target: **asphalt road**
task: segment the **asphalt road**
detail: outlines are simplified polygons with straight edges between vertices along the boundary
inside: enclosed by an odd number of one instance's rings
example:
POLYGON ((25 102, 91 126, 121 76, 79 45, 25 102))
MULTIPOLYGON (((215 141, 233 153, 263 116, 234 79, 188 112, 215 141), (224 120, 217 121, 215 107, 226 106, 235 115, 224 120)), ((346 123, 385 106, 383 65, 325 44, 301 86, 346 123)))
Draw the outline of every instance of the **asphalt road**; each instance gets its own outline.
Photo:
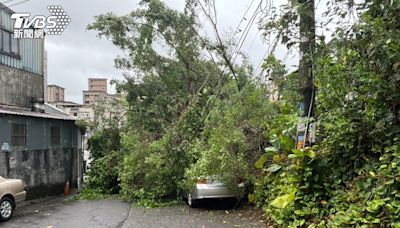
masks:
POLYGON ((130 214, 124 223, 123 228, 203 228, 211 228, 246 227, 250 228, 267 227, 262 220, 261 214, 249 207, 240 207, 237 209, 233 209, 223 202, 215 200, 205 202, 200 208, 190 208, 186 205, 180 205, 171 207, 157 208, 152 209, 134 208, 130 211, 130 214))
POLYGON ((131 205, 117 200, 110 200, 88 201, 84 200, 66 201, 64 197, 58 197, 38 202, 17 208, 13 218, 6 222, 0 223, 0 228, 37 228, 76 228, 107 227, 121 227, 129 214, 131 205))
POLYGON ((1 228, 64 228, 112 228, 116 227, 131 228, 182 228, 243 227, 266 227, 261 219, 259 212, 247 207, 240 207, 237 209, 233 209, 228 205, 221 201, 215 201, 206 202, 199 208, 194 209, 184 205, 180 205, 169 207, 150 209, 139 208, 118 200, 98 200, 94 201, 80 200, 66 201, 64 197, 57 197, 34 202, 30 202, 16 210, 13 218, 9 221, 0 223, 1 228))

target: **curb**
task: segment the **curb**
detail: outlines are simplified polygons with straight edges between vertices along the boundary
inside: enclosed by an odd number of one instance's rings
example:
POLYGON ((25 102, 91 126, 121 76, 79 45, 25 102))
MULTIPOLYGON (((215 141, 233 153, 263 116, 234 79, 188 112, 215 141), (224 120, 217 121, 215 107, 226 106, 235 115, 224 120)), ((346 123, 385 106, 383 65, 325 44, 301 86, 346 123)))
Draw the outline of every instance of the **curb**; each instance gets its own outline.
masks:
POLYGON ((44 197, 36 199, 25 201, 18 203, 17 206, 19 208, 32 205, 39 204, 53 199, 60 198, 64 198, 65 200, 71 198, 76 195, 79 194, 79 190, 77 189, 72 189, 70 194, 67 196, 65 196, 62 194, 51 196, 44 197))

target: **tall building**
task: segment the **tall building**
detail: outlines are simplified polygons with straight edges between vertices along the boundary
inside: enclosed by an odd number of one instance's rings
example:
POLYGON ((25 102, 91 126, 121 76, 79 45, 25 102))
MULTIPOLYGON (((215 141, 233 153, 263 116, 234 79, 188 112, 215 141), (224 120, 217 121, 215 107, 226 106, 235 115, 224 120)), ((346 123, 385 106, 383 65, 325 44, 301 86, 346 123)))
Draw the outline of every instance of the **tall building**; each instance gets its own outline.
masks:
POLYGON ((48 85, 47 88, 47 102, 52 103, 56 102, 60 102, 64 101, 64 88, 56 85, 48 85))
POLYGON ((105 93, 107 93, 107 79, 101 78, 89 78, 88 81, 88 90, 91 91, 101 91, 105 93))
POLYGON ((83 104, 86 105, 92 105, 99 101, 103 101, 107 100, 108 96, 107 91, 107 79, 101 78, 89 78, 88 81, 88 89, 87 91, 83 91, 83 104))

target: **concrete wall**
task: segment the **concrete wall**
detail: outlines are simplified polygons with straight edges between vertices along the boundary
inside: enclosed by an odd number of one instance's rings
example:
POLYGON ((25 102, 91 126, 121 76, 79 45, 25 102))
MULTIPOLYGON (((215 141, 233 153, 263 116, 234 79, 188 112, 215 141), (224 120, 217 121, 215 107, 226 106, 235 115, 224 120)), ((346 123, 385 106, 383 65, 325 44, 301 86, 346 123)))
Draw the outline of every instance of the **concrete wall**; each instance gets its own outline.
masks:
POLYGON ((75 186, 78 178, 78 162, 82 160, 81 136, 78 128, 74 125, 74 121, 67 121, 50 119, 27 117, 7 115, 0 114, 0 144, 7 142, 11 144, 11 127, 13 123, 25 123, 27 126, 27 142, 26 146, 20 147, 11 147, 11 153, 0 152, 0 175, 9 178, 16 178, 24 180, 28 186, 28 198, 35 198, 47 195, 55 195, 63 192, 65 182, 69 180, 72 186, 75 186), (61 133, 61 143, 57 146, 50 146, 50 126, 59 126, 61 133))
POLYGON ((7 105, 11 105, 28 108, 31 108, 31 102, 32 98, 39 98, 44 99, 43 76, 25 71, 13 68, 0 64, 0 104, 7 105))

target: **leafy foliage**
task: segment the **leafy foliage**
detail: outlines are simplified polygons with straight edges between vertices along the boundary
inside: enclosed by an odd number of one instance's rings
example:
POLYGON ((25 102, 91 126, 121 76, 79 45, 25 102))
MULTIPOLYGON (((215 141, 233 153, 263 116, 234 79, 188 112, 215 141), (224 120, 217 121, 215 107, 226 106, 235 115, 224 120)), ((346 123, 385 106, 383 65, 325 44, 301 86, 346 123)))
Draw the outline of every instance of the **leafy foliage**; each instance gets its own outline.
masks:
POLYGON ((95 132, 94 135, 91 136, 88 141, 88 148, 91 152, 91 158, 95 160, 96 160, 105 156, 111 152, 111 151, 115 151, 119 149, 120 147, 120 140, 119 129, 117 128, 108 128, 103 130, 95 132))
POLYGON ((311 149, 301 150, 283 150, 275 144, 275 149, 270 149, 258 160, 257 166, 264 169, 264 177, 257 185, 255 197, 257 202, 266 211, 265 215, 277 224, 287 226, 332 227, 363 226, 368 227, 380 224, 382 226, 398 226, 399 222, 398 197, 397 167, 399 161, 397 157, 399 134, 399 113, 397 108, 399 99, 399 84, 397 68, 399 44, 395 39, 399 32, 399 24, 394 14, 399 8, 397 3, 385 1, 367 1, 360 19, 351 29, 339 29, 335 37, 328 44, 320 43, 316 57, 315 74, 317 93, 317 115, 320 142, 311 149), (284 152, 286 160, 281 159, 284 152))
POLYGON ((87 174, 88 175, 88 179, 86 183, 86 188, 94 190, 86 192, 91 194, 88 195, 92 195, 92 193, 109 194, 113 193, 114 194, 119 192, 118 176, 118 172, 119 162, 122 157, 118 152, 113 151, 104 156, 93 161, 90 169, 87 174))
POLYGON ((263 87, 259 88, 255 87, 251 82, 239 92, 232 95, 229 99, 219 100, 211 111, 209 119, 205 123, 204 129, 201 135, 191 148, 190 152, 196 160, 185 172, 187 186, 192 187, 198 178, 216 177, 232 188, 242 181, 246 180, 251 184, 251 174, 254 174, 253 164, 262 153, 262 148, 265 147, 267 142, 265 133, 268 128, 269 117, 275 112, 274 107, 270 106, 268 100, 268 95, 263 87))
MULTIPOLYGON (((330 8, 339 9, 344 5, 359 9, 360 20, 351 27, 339 27, 329 43, 319 40, 313 60, 313 69, 316 92, 316 117, 318 142, 313 147, 293 150, 297 124, 301 119, 299 109, 301 84, 297 72, 287 73, 283 64, 271 54, 262 65, 273 85, 268 89, 250 80, 253 73, 249 64, 234 65, 236 77, 224 72, 220 66, 233 67, 225 62, 228 47, 218 48, 205 38, 196 34, 199 28, 196 1, 188 1, 183 12, 172 10, 158 0, 145 0, 140 3, 141 8, 126 16, 102 15, 89 27, 112 40, 114 44, 124 50, 126 55, 115 60, 117 67, 137 76, 127 75, 126 81, 118 84, 118 91, 126 93, 128 125, 116 138, 116 147, 106 131, 91 140, 100 147, 92 147, 98 160, 91 183, 92 188, 110 191, 110 187, 98 187, 107 179, 116 180, 106 175, 120 178, 121 195, 126 199, 133 200, 146 207, 155 206, 192 188, 198 178, 218 178, 232 188, 242 181, 246 180, 249 201, 265 210, 265 217, 280 227, 341 227, 399 226, 400 205, 399 200, 400 122, 400 69, 399 40, 400 26, 397 17, 400 7, 397 1, 369 0, 360 5, 350 1, 329 1, 330 8), (271 103, 268 96, 278 91, 278 100, 271 103), (212 57, 222 54, 216 60, 204 54, 211 52, 212 57)), ((302 9, 297 1, 290 1, 282 15, 272 15, 265 28, 277 28, 285 45, 290 47, 296 44, 297 18, 302 9)), ((347 12, 339 12, 341 18, 347 17, 347 12)))
MULTIPOLYGON (((197 4, 193 1, 187 1, 184 13, 168 8, 163 2, 156 0, 141 1, 140 8, 125 16, 116 16, 112 14, 99 15, 95 22, 87 27, 98 31, 100 36, 105 36, 112 40, 114 44, 124 50, 127 55, 116 58, 116 67, 126 71, 126 81, 117 84, 117 90, 126 94, 128 110, 128 128, 121 135, 121 145, 120 152, 124 157, 119 167, 119 176, 121 180, 121 192, 126 199, 137 200, 144 206, 154 205, 158 201, 162 201, 166 198, 175 197, 182 191, 182 184, 185 178, 185 170, 200 159, 199 155, 188 151, 194 151, 195 143, 203 133, 205 122, 213 111, 217 102, 228 98, 232 94, 237 92, 231 75, 222 71, 220 63, 226 64, 226 52, 229 48, 221 48, 208 39, 199 35, 198 30, 197 4), (130 75, 134 71, 136 75, 130 75)), ((247 66, 233 66, 242 87, 246 84, 251 69, 247 66)), ((238 161, 235 165, 247 166, 238 161)), ((226 139, 229 132, 224 132, 226 139)))
POLYGON ((95 119, 91 121, 80 121, 79 124, 85 128, 87 134, 91 135, 87 142, 87 146, 90 151, 89 165, 90 169, 86 174, 87 179, 86 183, 86 187, 81 193, 81 198, 91 199, 96 198, 101 198, 105 197, 105 194, 114 194, 118 193, 120 189, 118 176, 120 163, 123 155, 119 153, 121 145, 120 144, 120 131, 123 131, 121 113, 115 114, 119 111, 122 111, 122 104, 117 103, 118 99, 112 102, 99 102, 93 107, 95 111, 95 119))

